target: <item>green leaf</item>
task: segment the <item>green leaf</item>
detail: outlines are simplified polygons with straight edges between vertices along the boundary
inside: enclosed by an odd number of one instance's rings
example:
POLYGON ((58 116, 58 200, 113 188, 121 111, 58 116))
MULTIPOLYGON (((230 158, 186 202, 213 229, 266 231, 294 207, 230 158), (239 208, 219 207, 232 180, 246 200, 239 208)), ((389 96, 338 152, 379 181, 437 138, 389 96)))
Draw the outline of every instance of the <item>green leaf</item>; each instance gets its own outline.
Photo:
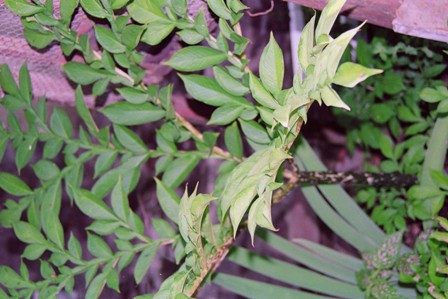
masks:
POLYGON ((279 105, 269 92, 268 92, 257 77, 251 73, 249 73, 249 83, 250 89, 252 93, 253 98, 260 104, 263 106, 271 109, 275 109, 279 107, 279 105))
POLYGON ((50 180, 58 176, 60 173, 59 169, 56 164, 50 161, 46 160, 40 160, 32 166, 33 169, 37 177, 42 180, 50 180))
MULTIPOLYGON (((69 78, 71 80, 78 84, 87 85, 93 83, 98 80, 103 79, 107 77, 102 71, 95 69, 83 63, 70 61, 66 63, 63 67, 65 72, 69 78)), ((95 0, 90 0, 93 1, 95 0)))
POLYGON ((19 86, 22 97, 26 102, 31 103, 32 101, 32 91, 31 80, 27 64, 23 64, 19 72, 19 86))
POLYGON ((112 251, 105 241, 100 237, 93 234, 88 233, 87 236, 87 247, 90 253, 96 257, 109 257, 113 255, 112 251))
POLYGON ((186 29, 182 30, 177 32, 177 33, 184 42, 190 45, 192 45, 196 44, 200 42, 204 39, 203 35, 194 30, 189 29, 186 29))
POLYGON ((165 184, 170 188, 177 188, 188 176, 195 167, 199 163, 200 159, 199 157, 193 154, 189 154, 182 157, 175 159, 168 167, 165 171, 162 179, 165 184))
POLYGON ((37 30, 33 30, 29 28, 25 28, 24 31, 24 35, 28 43, 33 47, 38 49, 42 49, 45 48, 50 45, 50 44, 54 39, 55 41, 55 36, 54 34, 50 32, 37 30))
POLYGON ((22 196, 29 195, 33 193, 31 189, 19 178, 11 174, 3 172, 0 172, 0 188, 4 190, 6 192, 13 195, 18 196, 22 196))
POLYGON ((243 248, 237 247, 228 255, 228 259, 246 268, 257 272, 277 280, 302 288, 333 296, 345 298, 363 298, 363 293, 357 285, 351 284, 332 278, 323 275, 307 269, 305 269, 277 259, 260 255, 243 248))
POLYGON ((75 101, 76 109, 79 115, 85 123, 90 132, 95 132, 95 133, 99 131, 93 119, 88 107, 87 106, 83 96, 82 90, 80 86, 79 85, 76 89, 75 94, 75 101))
POLYGON ((241 159, 243 155, 243 146, 241 136, 236 121, 226 128, 224 136, 225 144, 230 153, 236 157, 240 158, 241 159))
POLYGON ((254 121, 246 121, 239 119, 243 133, 245 134, 247 138, 257 143, 262 144, 269 144, 271 140, 269 136, 266 131, 261 125, 254 121))
POLYGON ((326 34, 329 35, 331 29, 342 7, 346 1, 347 0, 330 0, 327 4, 322 11, 319 21, 316 28, 316 33, 315 37, 317 42, 319 38, 322 34, 326 34))
POLYGON ((100 26, 95 26, 95 35, 97 40, 102 47, 106 50, 111 53, 120 53, 125 52, 126 48, 117 38, 112 31, 104 27, 100 26))
POLYGON ((22 255, 22 257, 27 259, 30 260, 34 260, 32 261, 39 259, 42 255, 47 249, 47 246, 39 244, 29 244, 25 249, 22 255))
POLYGON ((220 87, 218 83, 214 80, 205 76, 199 75, 179 75, 184 83, 188 93, 194 98, 206 104, 213 106, 221 106, 225 104, 230 104, 241 105, 247 107, 253 106, 248 102, 244 98, 235 96, 230 94, 220 87))
POLYGON ((118 102, 107 106, 100 111, 109 118, 113 123, 121 125, 138 125, 153 122, 161 119, 165 116, 165 112, 159 108, 149 103, 136 104, 132 104, 127 102, 118 102))
POLYGON ((44 9, 45 8, 34 5, 24 0, 5 0, 5 2, 4 2, 9 9, 16 14, 20 16, 25 17, 31 16, 43 11, 44 9))
POLYGON ((152 225, 157 234, 162 238, 164 238, 168 239, 173 238, 176 234, 169 223, 165 220, 161 218, 152 218, 152 225))
POLYGON ((146 153, 148 149, 141 139, 132 131, 125 127, 117 125, 114 125, 114 131, 116 135, 119 142, 126 148, 133 152, 138 154, 142 154, 146 153))
POLYGON ((420 98, 426 102, 431 103, 436 103, 443 100, 448 99, 447 95, 446 95, 440 91, 435 89, 426 87, 420 93, 420 98))
POLYGON ((375 104, 371 105, 370 110, 370 114, 372 119, 376 122, 382 124, 384 124, 390 120, 395 114, 395 110, 393 106, 387 103, 377 103, 379 104, 375 104))
POLYGON ((211 11, 219 17, 226 20, 231 20, 232 16, 231 12, 227 7, 223 0, 207 0, 208 7, 212 10, 211 11))
POLYGON ((98 299, 101 294, 103 290, 106 283, 107 277, 106 273, 102 273, 94 278, 90 284, 87 290, 85 297, 87 299, 98 299))
POLYGON ((405 87, 402 81, 402 78, 398 75, 392 71, 386 71, 382 79, 382 88, 386 93, 391 95, 395 95, 401 92, 405 87))
POLYGON ((134 269, 134 278, 137 284, 141 283, 145 275, 151 264, 153 259, 159 248, 159 243, 157 242, 153 242, 144 250, 142 252, 137 260, 136 265, 134 269))
POLYGON ((162 20, 170 22, 170 20, 164 13, 160 7, 159 7, 157 2, 147 1, 141 0, 137 0, 128 5, 127 7, 129 14, 134 20, 142 24, 147 24, 151 22, 154 22, 162 20))
POLYGON ((202 70, 209 67, 219 64, 227 59, 227 54, 221 51, 216 50, 208 47, 202 46, 190 46, 182 49, 176 52, 165 64, 179 71, 195 71, 202 70))
POLYGON ((6 64, 1 64, 0 67, 0 85, 3 91, 7 94, 13 95, 14 96, 18 98, 20 98, 20 92, 8 65, 6 64))
POLYGON ((389 137, 385 135, 381 135, 381 139, 379 141, 380 149, 383 155, 388 158, 391 159, 395 158, 394 157, 394 153, 393 151, 394 149, 394 145, 390 137, 389 137))
POLYGON ((61 222, 60 222, 58 214, 54 213, 48 213, 48 217, 45 220, 45 231, 48 238, 50 240, 56 244, 59 248, 63 250, 65 242, 64 241, 64 231, 61 222))
POLYGON ((246 95, 249 91, 249 89, 231 75, 225 69, 225 68, 218 66, 217 66, 213 68, 214 76, 216 80, 222 88, 228 92, 229 93, 236 96, 242 96, 246 95))
POLYGON ((436 65, 432 65, 424 69, 423 75, 426 77, 431 78, 437 77, 439 75, 445 70, 447 66, 443 64, 434 64, 436 65))
POLYGON ((80 243, 75 236, 71 233, 68 243, 68 249, 70 253, 71 254, 77 258, 82 258, 82 248, 80 243))
POLYGON ((306 70, 312 61, 312 51, 314 44, 314 36, 315 18, 315 14, 311 19, 305 26, 302 31, 302 33, 299 41, 298 50, 298 57, 299 63, 302 69, 302 70, 306 70))
POLYGON ((154 178, 156 182, 157 187, 156 191, 157 193, 157 198, 160 205, 165 215, 169 217, 174 223, 178 224, 179 212, 179 205, 180 199, 174 191, 170 188, 162 181, 156 178, 154 178))
POLYGON ((333 298, 308 293, 290 288, 284 287, 249 279, 243 278, 239 276, 235 276, 222 273, 218 273, 213 277, 213 282, 226 289, 234 293, 240 294, 246 298, 269 299, 275 298, 290 299, 300 298, 301 299, 328 299, 333 298))
POLYGON ((261 56, 259 65, 259 69, 261 80, 263 84, 269 92, 270 91, 275 97, 281 90, 283 85, 284 69, 284 64, 282 51, 271 32, 270 39, 269 43, 264 49, 261 56))
POLYGON ((120 229, 121 224, 117 221, 109 220, 96 220, 90 225, 85 229, 95 232, 99 235, 109 235, 117 232, 117 229, 120 229))
POLYGON ((133 104, 140 104, 145 103, 148 99, 149 98, 148 94, 135 88, 128 87, 124 87, 122 88, 117 88, 117 90, 124 99, 129 102, 133 104))
MULTIPOLYGON (((445 101, 442 101, 438 104, 437 109, 437 113, 439 114, 443 114, 448 112, 448 100, 443 100, 445 101)), ((1 154, 0 156, 1 158, 1 154)))
POLYGON ((85 12, 90 15, 101 19, 107 17, 108 15, 107 11, 104 9, 98 0, 80 0, 80 3, 85 12))
POLYGON ((129 24, 124 28, 122 32, 121 39, 122 43, 132 50, 132 49, 136 48, 139 43, 140 39, 145 28, 144 26, 141 26, 133 24, 129 24))
POLYGON ((146 30, 141 39, 141 41, 148 43, 150 45, 157 45, 172 32, 175 27, 175 25, 172 21, 163 19, 159 19, 159 20, 152 22, 150 22, 147 26, 146 30))
POLYGON ((62 21, 66 24, 70 24, 71 19, 75 10, 79 4, 79 0, 61 0, 60 3, 60 12, 62 21))
POLYGON ((29 288, 33 287, 33 283, 25 280, 20 276, 12 269, 10 267, 1 265, 0 268, 0 284, 5 287, 10 289, 29 288))
POLYGON ((26 166, 31 158, 34 152, 36 145, 36 141, 37 141, 34 136, 29 136, 24 139, 19 145, 17 149, 15 162, 16 162, 17 167, 19 170, 26 166))
POLYGON ((322 88, 321 92, 321 96, 323 101, 327 106, 331 106, 345 109, 349 111, 350 111, 350 107, 346 104, 343 101, 334 89, 333 90, 330 86, 326 86, 322 88))
POLYGON ((117 220, 116 216, 105 203, 92 193, 86 190, 78 189, 73 190, 75 196, 75 200, 76 204, 81 211, 86 215, 93 219, 117 220))
POLYGON ((126 222, 127 222, 127 218, 131 210, 130 209, 128 198, 126 192, 125 192, 122 179, 119 177, 117 185, 114 188, 111 195, 111 202, 113 210, 116 214, 119 217, 126 222))
POLYGON ((210 121, 209 119, 208 124, 221 125, 226 125, 232 122, 240 116, 244 109, 245 108, 241 106, 229 105, 224 105, 214 110, 214 111, 211 116, 210 121))
POLYGON ((100 175, 104 173, 106 171, 112 166, 116 159, 118 155, 119 154, 115 151, 108 151, 101 153, 98 157, 95 163, 94 170, 94 178, 96 178, 100 175))
POLYGON ((333 83, 339 85, 351 88, 355 86, 359 83, 365 80, 370 76, 382 73, 383 71, 379 69, 373 69, 362 66, 362 65, 350 62, 346 62, 339 66, 339 67, 333 80, 333 83))
POLYGON ((32 244, 39 244, 44 245, 48 242, 46 240, 39 230, 35 227, 27 222, 19 221, 19 222, 13 224, 14 232, 15 234, 18 239, 25 243, 32 244))
POLYGON ((59 215, 61 206, 62 194, 61 186, 61 182, 59 180, 51 184, 51 185, 44 194, 40 209, 41 223, 45 223, 47 219, 51 213, 59 215))
POLYGON ((71 138, 73 131, 71 122, 68 116, 65 111, 61 109, 56 107, 53 112, 50 122, 51 129, 53 130, 55 134, 66 139, 67 139, 71 138))

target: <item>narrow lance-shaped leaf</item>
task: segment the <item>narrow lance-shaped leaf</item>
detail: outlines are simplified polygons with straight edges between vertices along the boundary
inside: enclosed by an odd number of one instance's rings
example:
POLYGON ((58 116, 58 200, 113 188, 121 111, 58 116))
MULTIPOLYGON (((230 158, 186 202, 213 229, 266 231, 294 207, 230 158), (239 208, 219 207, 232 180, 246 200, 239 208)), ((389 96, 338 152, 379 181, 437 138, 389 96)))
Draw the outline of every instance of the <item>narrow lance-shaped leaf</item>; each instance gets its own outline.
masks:
POLYGON ((105 78, 107 76, 101 71, 93 68, 83 63, 70 61, 63 66, 65 72, 70 79, 75 82, 79 84, 86 85, 93 83, 98 80, 105 78))
POLYGON ((157 198, 160 205, 165 215, 169 218, 175 223, 178 223, 179 208, 179 204, 180 200, 176 193, 163 182, 156 178, 154 178, 156 182, 157 186, 157 198))
POLYGON ((314 44, 314 34, 315 18, 315 14, 311 20, 307 23, 305 27, 303 28, 298 47, 298 56, 299 64, 304 72, 307 68, 310 63, 311 65, 311 54, 314 44))
POLYGON ((330 0, 327 5, 326 5, 322 11, 316 30, 316 36, 315 34, 316 41, 316 43, 320 36, 320 35, 325 34, 329 34, 330 31, 342 7, 346 1, 347 0, 330 0))
POLYGON ((123 186, 123 182, 121 177, 119 177, 117 185, 114 188, 112 192, 111 198, 111 202, 113 210, 119 217, 125 221, 127 221, 127 218, 130 212, 130 210, 128 198, 123 186))
POLYGON ((85 214, 91 218, 96 219, 117 220, 116 216, 110 209, 107 205, 92 193, 86 190, 78 189, 71 190, 74 192, 75 197, 75 201, 80 210, 85 214))
POLYGON ((82 91, 81 87, 79 85, 76 89, 75 94, 75 101, 76 109, 79 115, 83 120, 91 133, 97 133, 99 130, 94 121, 85 101, 82 91))
POLYGON ((202 46, 189 46, 191 47, 186 47, 176 52, 165 64, 177 70, 182 71, 196 71, 200 70, 219 64, 227 59, 227 54, 221 51, 216 50, 208 47, 202 46))

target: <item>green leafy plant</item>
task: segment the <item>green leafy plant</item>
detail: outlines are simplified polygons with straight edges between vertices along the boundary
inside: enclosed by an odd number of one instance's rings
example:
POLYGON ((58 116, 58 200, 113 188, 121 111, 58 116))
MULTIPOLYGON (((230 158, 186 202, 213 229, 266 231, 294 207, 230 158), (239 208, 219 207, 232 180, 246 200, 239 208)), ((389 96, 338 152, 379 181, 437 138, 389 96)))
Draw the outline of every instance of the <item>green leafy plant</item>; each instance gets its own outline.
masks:
MULTIPOLYGON (((332 86, 352 87, 380 71, 349 62, 339 65, 345 50, 362 25, 333 38, 329 33, 345 0, 331 0, 323 11, 317 24, 314 16, 305 27, 299 45, 299 71, 294 75, 292 87, 284 88, 285 69, 282 51, 272 34, 260 58, 258 76, 249 69, 245 51, 249 41, 241 32, 239 22, 247 8, 240 0, 207 0, 207 6, 192 14, 186 0, 129 1, 61 0, 60 16, 55 16, 52 2, 5 0, 7 7, 21 17, 27 42, 41 50, 56 41, 68 58, 75 53, 82 56, 84 62, 68 61, 63 68, 68 78, 78 85, 74 94, 76 110, 83 123, 75 127, 67 113, 57 106, 51 112, 44 97, 34 101, 29 73, 26 64, 21 68, 17 84, 7 64, 0 67, 0 85, 4 94, 0 103, 8 112, 7 120, 0 129, 0 157, 9 145, 14 149, 17 174, 0 171, 0 188, 11 196, 0 213, 0 225, 13 229, 16 237, 26 245, 18 272, 7 266, 0 266, 1 297, 30 298, 36 294, 41 298, 55 298, 62 291, 72 294, 77 276, 84 276, 85 298, 98 298, 105 287, 120 292, 120 273, 134 261, 133 277, 136 284, 141 284, 160 247, 169 246, 178 266, 178 270, 164 280, 156 294, 142 294, 137 298, 191 298, 208 279, 249 296, 248 290, 264 290, 269 285, 221 274, 211 276, 232 248, 235 235, 247 226, 253 242, 257 227, 275 230, 271 215, 272 202, 282 198, 293 185, 294 176, 283 186, 285 161, 294 159, 301 170, 326 170, 305 141, 297 142, 302 125, 306 122, 308 109, 314 103, 350 109, 332 86), (145 69, 140 66, 143 58, 139 44, 158 45, 175 33, 187 45, 175 53, 165 64, 175 70, 192 98, 215 108, 206 131, 201 132, 174 109, 172 98, 173 86, 144 85, 145 69), (157 200, 166 217, 151 219, 158 237, 149 237, 142 220, 129 204, 129 194, 135 189, 141 174, 141 166, 151 159, 155 160, 157 200), (183 184, 200 161, 213 157, 222 161, 212 194, 199 194, 197 188, 189 188, 183 184), (85 103, 83 86, 91 86, 94 95, 99 96, 112 89, 124 99, 99 110, 111 123, 100 128, 85 103), (81 236, 65 232, 60 219, 61 207, 71 204, 92 220, 86 230, 87 247, 81 246, 81 236), (89 36, 73 30, 72 19, 76 9, 81 9, 95 21, 94 30, 99 50, 92 46, 89 36), (148 123, 158 126, 155 135, 156 147, 149 147, 131 128, 148 123), (30 167, 39 183, 31 185, 20 177, 21 171, 30 167), (40 278, 30 279, 28 261, 36 261, 40 267, 40 278), (217 30, 212 30, 207 21, 211 11, 216 16, 217 30), (244 158, 243 138, 255 152, 244 158), (38 145, 44 148, 36 163, 31 159, 38 145), (95 160, 93 175, 86 171, 86 163, 95 160), (180 145, 188 140, 196 147, 185 151, 180 145), (197 72, 209 68, 213 71, 213 78, 197 72), (224 130, 223 139, 211 127, 224 130), (185 189, 182 198, 176 192, 178 188, 185 189), (84 182, 87 178, 94 180, 91 187, 84 182), (18 120, 23 114, 26 124, 18 120), (226 149, 217 146, 221 140, 226 149)), ((305 263, 311 270, 291 266, 287 273, 299 274, 298 280, 292 281, 278 269, 286 264, 271 258, 269 271, 265 271, 265 259, 238 247, 229 256, 230 260, 288 283, 330 296, 359 298, 365 295, 356 284, 355 273, 362 269, 362 261, 302 240, 295 246, 269 232, 264 239, 286 255, 298 254, 298 262, 305 263), (323 264, 314 251, 323 250, 332 267, 323 264), (334 279, 335 267, 344 270, 344 281, 334 279), (340 265, 340 259, 347 261, 348 265, 340 265)), ((333 185, 315 186, 303 186, 307 200, 319 217, 339 235, 361 253, 380 249, 386 236, 340 186, 333 185)), ((275 291, 305 298, 326 298, 312 293, 274 287, 275 291)), ((428 155, 426 169, 432 170, 434 164, 440 165, 440 155, 428 155)), ((415 297, 415 291, 396 286, 396 292, 415 297)), ((434 142, 433 150, 444 153, 440 142, 434 142)), ((438 137, 444 131, 433 129, 433 135, 438 137)))
MULTIPOLYGON (((385 70, 384 74, 377 76, 374 80, 368 79, 359 86, 351 90, 345 89, 340 92, 354 112, 349 114, 342 111, 334 110, 338 122, 346 129, 347 145, 351 153, 357 146, 361 147, 365 156, 365 169, 368 171, 392 173, 396 172, 406 175, 419 175, 425 159, 425 147, 429 147, 429 137, 437 119, 442 118, 446 112, 444 108, 448 94, 444 82, 440 78, 446 68, 444 57, 431 49, 438 47, 444 49, 442 45, 432 44, 411 40, 405 37, 398 37, 399 43, 391 44, 381 37, 374 37, 370 43, 358 39, 356 50, 357 60, 364 66, 381 68, 385 70)), ((357 200, 372 211, 372 218, 389 233, 406 229, 408 221, 413 219, 428 220, 437 215, 444 201, 444 195, 440 193, 437 204, 433 199, 434 206, 430 208, 428 203, 423 204, 425 195, 419 187, 407 188, 378 188, 370 187, 361 189, 356 196, 357 200)))

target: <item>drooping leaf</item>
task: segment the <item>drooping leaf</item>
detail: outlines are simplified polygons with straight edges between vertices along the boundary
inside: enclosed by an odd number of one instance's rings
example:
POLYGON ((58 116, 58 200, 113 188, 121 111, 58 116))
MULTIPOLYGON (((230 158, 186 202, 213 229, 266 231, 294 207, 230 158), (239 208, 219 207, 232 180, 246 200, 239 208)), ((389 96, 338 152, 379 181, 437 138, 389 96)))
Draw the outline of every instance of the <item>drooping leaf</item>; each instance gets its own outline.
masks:
POLYGON ((241 159, 243 155, 243 146, 241 136, 236 121, 226 128, 224 136, 227 149, 229 150, 231 154, 241 159))
POLYGON ((53 34, 54 33, 37 30, 33 30, 29 28, 25 28, 24 31, 24 35, 28 43, 33 47, 38 49, 42 49, 45 48, 50 45, 51 42, 56 39, 55 35, 53 34))
POLYGON ((157 242, 152 242, 146 249, 142 251, 142 252, 137 260, 136 265, 134 269, 134 278, 137 284, 139 284, 143 279, 153 260, 156 253, 159 248, 159 243, 157 242))
POLYGON ((98 132, 98 129, 86 104, 82 91, 81 87, 79 85, 76 89, 75 94, 75 101, 76 109, 79 115, 83 120, 90 131, 91 132, 98 132))
POLYGON ((111 200, 112 207, 115 214, 126 222, 129 214, 131 210, 129 204, 128 197, 124 189, 123 182, 121 178, 122 177, 120 177, 117 184, 112 191, 111 200))
POLYGON ((190 46, 182 49, 176 52, 165 64, 179 71, 196 71, 211 67, 221 63, 227 59, 227 53, 203 46, 190 46))
POLYGON ((176 193, 163 182, 156 178, 154 178, 156 182, 157 186, 157 198, 160 205, 165 215, 169 217, 174 223, 178 223, 179 207, 180 198, 178 197, 176 193))
POLYGON ((250 89, 252 93, 252 95, 257 102, 263 106, 272 109, 276 109, 279 105, 273 97, 265 88, 257 77, 251 73, 249 73, 249 81, 250 89))
POLYGON ((350 107, 346 104, 343 101, 334 89, 329 86, 325 86, 321 91, 321 97, 323 102, 328 106, 330 106, 342 108, 347 110, 350 111, 350 107))
POLYGON ((17 97, 20 98, 20 92, 8 65, 6 64, 1 64, 0 67, 0 85, 3 91, 6 93, 17 97))
POLYGON ((169 188, 177 188, 188 176, 195 167, 199 163, 200 159, 199 157, 193 154, 189 154, 179 158, 175 159, 168 167, 165 171, 162 179, 169 188))

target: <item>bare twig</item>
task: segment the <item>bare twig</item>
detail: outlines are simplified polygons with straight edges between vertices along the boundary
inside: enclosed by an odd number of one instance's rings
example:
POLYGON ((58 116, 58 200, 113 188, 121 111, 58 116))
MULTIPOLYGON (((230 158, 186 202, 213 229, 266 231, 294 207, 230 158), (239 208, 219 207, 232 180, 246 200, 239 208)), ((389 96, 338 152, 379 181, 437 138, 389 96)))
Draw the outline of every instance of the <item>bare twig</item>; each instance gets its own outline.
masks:
POLYGON ((274 0, 271 0, 270 3, 270 8, 264 11, 255 13, 247 12, 249 16, 254 17, 265 15, 271 12, 272 10, 273 12, 274 6, 274 0))

